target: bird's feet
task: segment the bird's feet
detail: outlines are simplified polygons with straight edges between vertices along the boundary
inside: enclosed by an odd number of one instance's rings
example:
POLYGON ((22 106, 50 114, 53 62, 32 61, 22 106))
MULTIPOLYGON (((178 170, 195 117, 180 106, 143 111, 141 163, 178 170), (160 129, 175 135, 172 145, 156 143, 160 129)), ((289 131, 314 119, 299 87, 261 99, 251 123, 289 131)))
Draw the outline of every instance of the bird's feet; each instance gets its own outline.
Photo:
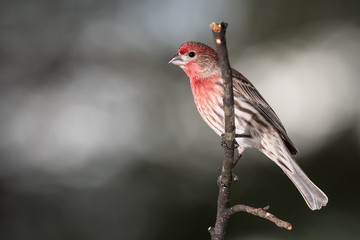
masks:
MULTIPOLYGON (((221 137, 222 137, 221 146, 229 150, 233 150, 239 147, 239 145, 235 139, 234 142, 234 147, 229 147, 226 143, 225 138, 225 134, 222 134, 221 137)), ((247 134, 235 134, 235 138, 251 138, 251 136, 247 134)), ((238 157, 233 160, 233 169, 235 166, 238 162, 242 156, 243 153, 240 153, 238 157)))
POLYGON ((239 145, 234 138, 234 142, 233 147, 231 146, 229 147, 226 142, 225 138, 225 134, 222 134, 221 137, 222 138, 221 142, 221 146, 226 149, 230 150, 234 150, 239 147, 239 145))
POLYGON ((235 134, 235 138, 251 138, 251 136, 247 134, 235 134))
POLYGON ((233 150, 239 147, 239 145, 235 139, 238 138, 251 138, 251 136, 247 134, 235 134, 234 145, 234 147, 230 147, 226 144, 225 135, 226 134, 221 134, 221 138, 222 138, 221 142, 221 146, 227 149, 232 150, 233 150))

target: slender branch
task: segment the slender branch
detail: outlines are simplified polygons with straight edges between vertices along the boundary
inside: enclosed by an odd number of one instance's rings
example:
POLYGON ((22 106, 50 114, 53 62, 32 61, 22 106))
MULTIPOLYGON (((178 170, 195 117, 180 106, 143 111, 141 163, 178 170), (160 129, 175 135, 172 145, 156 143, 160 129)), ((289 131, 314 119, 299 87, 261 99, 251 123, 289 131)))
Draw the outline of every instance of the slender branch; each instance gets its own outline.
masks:
POLYGON ((212 23, 210 26, 212 30, 215 41, 221 69, 222 77, 224 81, 224 88, 223 105, 225 116, 225 133, 223 139, 225 145, 224 150, 224 156, 219 186, 218 205, 216 222, 214 228, 209 228, 209 231, 213 240, 220 240, 224 239, 226 232, 226 228, 230 214, 228 215, 230 191, 232 179, 232 172, 234 156, 235 128, 234 107, 234 103, 232 79, 232 72, 229 61, 226 45, 225 33, 228 24, 223 22, 220 24, 212 23))
POLYGON ((274 215, 265 211, 270 207, 260 208, 255 208, 239 204, 230 208, 230 195, 231 185, 233 178, 232 169, 234 165, 235 133, 234 102, 232 75, 232 71, 230 66, 226 44, 226 40, 225 35, 228 24, 223 22, 221 24, 215 23, 209 24, 212 30, 219 59, 224 87, 223 105, 225 117, 225 133, 223 137, 224 156, 222 165, 221 174, 219 178, 219 191, 217 205, 217 213, 215 226, 208 229, 212 240, 224 240, 225 237, 228 220, 232 214, 243 211, 266 219, 273 222, 278 226, 290 230, 292 229, 291 224, 275 217, 274 215))
POLYGON ((229 214, 231 215, 238 212, 246 212, 251 214, 268 220, 272 222, 278 226, 279 227, 284 228, 291 231, 292 227, 291 223, 284 221, 278 218, 272 214, 266 211, 269 209, 269 206, 267 206, 263 208, 255 208, 241 204, 239 204, 230 208, 230 210, 229 214))

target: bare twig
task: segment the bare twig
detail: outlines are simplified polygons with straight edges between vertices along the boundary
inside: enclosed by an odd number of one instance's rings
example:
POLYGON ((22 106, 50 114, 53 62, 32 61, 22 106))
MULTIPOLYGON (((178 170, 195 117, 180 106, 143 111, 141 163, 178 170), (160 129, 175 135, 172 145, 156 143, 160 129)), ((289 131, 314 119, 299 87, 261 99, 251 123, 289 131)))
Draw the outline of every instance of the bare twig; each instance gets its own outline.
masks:
POLYGON ((292 229, 292 225, 288 222, 282 220, 278 218, 272 214, 266 211, 269 209, 269 206, 267 206, 263 208, 255 208, 241 204, 239 204, 230 208, 230 212, 229 214, 231 215, 238 212, 246 212, 251 214, 268 220, 274 223, 279 227, 284 228, 288 230, 290 230, 292 229))
POLYGON ((235 129, 234 118, 234 100, 233 96, 232 73, 227 52, 225 34, 228 23, 223 23, 219 24, 213 23, 211 25, 215 41, 221 69, 222 77, 224 81, 224 94, 223 101, 225 117, 225 132, 223 140, 226 147, 224 147, 224 156, 220 180, 219 188, 217 216, 215 226, 208 229, 211 235, 211 239, 216 240, 224 239, 226 232, 227 221, 230 216, 228 209, 229 209, 229 204, 230 190, 232 179, 232 172, 234 156, 235 129))
POLYGON ((224 88, 223 105, 225 117, 225 133, 223 137, 224 155, 221 172, 221 175, 219 179, 219 191, 217 205, 217 214, 215 226, 208 229, 212 240, 225 240, 226 229, 229 217, 234 213, 244 211, 263 218, 273 222, 278 226, 291 230, 292 228, 291 224, 282 220, 267 212, 268 207, 262 208, 255 208, 239 204, 230 208, 229 205, 231 184, 233 180, 232 169, 234 165, 235 132, 234 103, 232 76, 232 70, 229 62, 226 44, 226 40, 225 35, 228 24, 223 22, 221 24, 215 23, 209 24, 212 30, 219 59, 219 63, 221 68, 221 72, 224 83, 224 88))

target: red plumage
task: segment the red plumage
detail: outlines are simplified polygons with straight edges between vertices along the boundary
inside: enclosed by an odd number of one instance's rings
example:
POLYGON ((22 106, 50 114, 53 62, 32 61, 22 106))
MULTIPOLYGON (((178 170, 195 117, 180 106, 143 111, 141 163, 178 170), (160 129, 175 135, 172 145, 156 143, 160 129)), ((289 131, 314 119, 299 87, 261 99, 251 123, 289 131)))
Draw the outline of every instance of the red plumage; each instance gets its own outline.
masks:
MULTIPOLYGON (((277 115, 252 84, 240 73, 233 69, 233 81, 236 134, 244 134, 250 137, 236 139, 239 145, 239 153, 241 154, 249 147, 254 147, 261 151, 278 165, 286 174, 295 185, 302 195, 308 205, 312 210, 319 209, 327 204, 328 200, 327 196, 314 184, 310 180, 295 162, 292 155, 296 155, 298 151, 288 136, 284 127, 277 115)), ((191 41, 180 46, 177 53, 170 62, 181 67, 189 77, 193 95, 196 106, 200 114, 206 123, 219 135, 224 134, 223 87, 223 82, 217 54, 213 49, 206 45, 198 42, 191 41)))

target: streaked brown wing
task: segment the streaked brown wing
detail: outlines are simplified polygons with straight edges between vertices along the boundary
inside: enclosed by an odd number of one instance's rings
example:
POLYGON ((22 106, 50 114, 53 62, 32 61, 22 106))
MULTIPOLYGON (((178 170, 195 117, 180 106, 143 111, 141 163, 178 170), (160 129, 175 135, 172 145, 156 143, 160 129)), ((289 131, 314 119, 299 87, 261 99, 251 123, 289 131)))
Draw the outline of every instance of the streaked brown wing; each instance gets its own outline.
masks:
POLYGON ((281 136, 284 142, 291 154, 296 155, 298 151, 291 140, 288 136, 284 127, 279 118, 274 111, 252 84, 249 80, 236 70, 232 69, 234 89, 238 88, 244 96, 247 102, 253 106, 263 117, 277 129, 281 136))

